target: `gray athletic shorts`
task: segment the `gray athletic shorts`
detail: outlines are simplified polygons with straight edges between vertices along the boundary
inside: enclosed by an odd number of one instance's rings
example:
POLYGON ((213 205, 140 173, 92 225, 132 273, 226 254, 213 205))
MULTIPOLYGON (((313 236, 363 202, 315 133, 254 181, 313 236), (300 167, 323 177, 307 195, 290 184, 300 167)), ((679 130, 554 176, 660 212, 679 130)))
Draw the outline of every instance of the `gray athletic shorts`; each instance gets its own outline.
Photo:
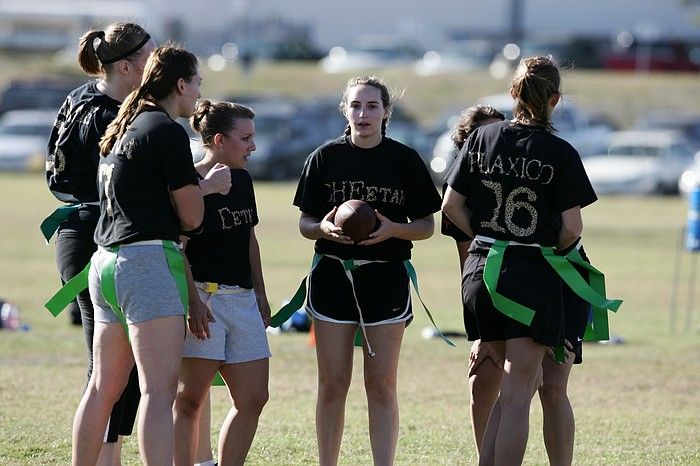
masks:
POLYGON ((212 294, 199 289, 201 284, 197 283, 199 294, 203 302, 207 303, 216 322, 209 322, 211 338, 206 340, 199 340, 188 331, 182 357, 218 360, 225 364, 242 363, 271 357, 266 333, 253 290, 233 286, 219 285, 219 290, 212 294))
MULTIPOLYGON (((158 318, 177 315, 184 316, 185 311, 175 281, 170 272, 162 245, 155 241, 149 241, 120 246, 115 265, 115 284, 117 300, 129 324, 138 323, 158 318)), ((89 289, 94 311, 95 322, 114 323, 119 322, 118 318, 102 295, 100 274, 103 266, 111 254, 102 247, 98 247, 91 260, 91 267, 89 275, 89 289)))

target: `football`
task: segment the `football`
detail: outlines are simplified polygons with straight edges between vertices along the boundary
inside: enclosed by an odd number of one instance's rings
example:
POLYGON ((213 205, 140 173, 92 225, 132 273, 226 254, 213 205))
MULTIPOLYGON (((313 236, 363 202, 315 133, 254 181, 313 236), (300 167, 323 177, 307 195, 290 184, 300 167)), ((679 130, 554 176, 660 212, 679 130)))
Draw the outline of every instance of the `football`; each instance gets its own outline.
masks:
POLYGON ((339 206, 335 214, 334 220, 334 224, 342 229, 345 234, 357 242, 368 238, 369 234, 373 232, 377 227, 378 220, 374 209, 368 204, 361 200, 352 199, 345 202, 339 206))

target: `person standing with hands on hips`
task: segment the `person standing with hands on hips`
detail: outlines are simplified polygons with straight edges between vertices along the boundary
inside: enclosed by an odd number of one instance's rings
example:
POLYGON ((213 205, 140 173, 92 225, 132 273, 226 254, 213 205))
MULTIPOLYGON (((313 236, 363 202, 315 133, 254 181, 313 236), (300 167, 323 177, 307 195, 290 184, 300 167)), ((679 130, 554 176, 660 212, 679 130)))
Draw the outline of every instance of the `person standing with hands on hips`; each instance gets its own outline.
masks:
POLYGON ((375 465, 388 465, 394 462, 399 426, 399 414, 396 385, 400 347, 405 327, 412 318, 409 277, 403 262, 409 260, 412 241, 430 238, 434 229, 433 213, 439 210, 440 197, 423 162, 416 151, 385 136, 393 104, 392 94, 382 80, 375 77, 361 76, 348 80, 339 108, 349 123, 344 136, 320 146, 307 158, 293 203, 301 210, 299 225, 302 236, 315 241, 315 249, 318 259, 309 277, 309 291, 306 309, 313 316, 318 368, 318 395, 316 407, 316 427, 320 465, 337 465, 343 431, 345 403, 352 374, 354 336, 359 327, 363 334, 365 389, 368 401, 370 442, 375 465), (333 221, 338 206, 351 199, 364 200, 376 210, 379 226, 368 238, 355 244, 333 221))
POLYGON ((187 311, 189 330, 200 338, 207 338, 210 315, 195 293, 189 269, 178 246, 181 233, 192 236, 200 230, 204 208, 186 132, 174 119, 178 117, 189 117, 195 109, 201 82, 195 56, 186 50, 170 46, 163 46, 154 50, 147 61, 140 87, 128 96, 100 142, 101 157, 98 172, 101 213, 95 234, 98 249, 92 258, 89 278, 90 292, 95 313, 95 357, 93 374, 75 416, 73 431, 73 465, 91 465, 95 463, 110 410, 126 383, 134 362, 138 370, 141 395, 138 430, 141 459, 145 464, 172 465, 174 452, 172 407, 175 397, 185 331, 184 315, 187 311))
POLYGON ((489 418, 481 449, 480 465, 509 465, 522 463, 528 436, 530 402, 538 380, 538 372, 548 347, 558 346, 563 340, 564 307, 562 299, 562 280, 545 255, 554 252, 564 253, 578 241, 583 228, 581 209, 597 199, 577 152, 565 141, 552 134, 551 114, 560 98, 560 76, 556 65, 547 57, 530 57, 522 60, 511 81, 511 94, 515 101, 514 120, 482 126, 469 137, 447 177, 448 185, 443 202, 443 210, 456 226, 473 238, 463 276, 463 302, 476 316, 482 344, 487 345, 505 361, 498 398, 489 418))
POLYGON ((202 341, 188 334, 183 355, 178 393, 174 407, 177 459, 175 465, 192 465, 197 441, 197 434, 197 422, 203 409, 209 409, 206 399, 217 370, 226 382, 233 405, 221 429, 218 452, 219 465, 243 465, 255 434, 259 417, 268 398, 268 381, 270 352, 265 329, 270 319, 270 308, 265 289, 259 244, 255 233, 258 217, 252 178, 245 169, 248 159, 255 149, 254 110, 242 105, 228 102, 213 103, 206 99, 199 103, 191 121, 192 128, 200 134, 205 151, 204 158, 195 165, 201 177, 218 164, 222 164, 230 170, 232 182, 230 192, 204 196, 205 210, 202 233, 188 240, 185 249, 200 298, 208 304, 215 320, 209 324, 211 339, 202 341))

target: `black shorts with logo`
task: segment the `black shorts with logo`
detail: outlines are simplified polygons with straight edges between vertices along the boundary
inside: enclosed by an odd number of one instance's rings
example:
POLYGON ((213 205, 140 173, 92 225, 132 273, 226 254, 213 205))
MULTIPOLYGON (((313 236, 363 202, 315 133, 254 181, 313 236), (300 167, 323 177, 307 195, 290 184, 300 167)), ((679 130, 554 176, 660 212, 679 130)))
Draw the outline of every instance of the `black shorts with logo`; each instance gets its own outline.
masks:
POLYGON ((462 297, 465 310, 473 313, 476 317, 478 331, 482 341, 497 341, 530 336, 534 341, 547 346, 555 346, 563 341, 564 314, 561 279, 544 258, 538 247, 522 246, 509 246, 505 252, 499 277, 497 291, 504 296, 518 303, 534 310, 535 314, 530 326, 521 323, 507 316, 496 309, 483 279, 483 272, 487 255, 491 245, 475 239, 470 248, 470 254, 465 263, 462 281, 462 297))
POLYGON ((358 324, 360 320, 357 302, 360 306, 365 325, 376 325, 403 322, 409 323, 412 318, 412 310, 409 278, 402 262, 373 262, 361 265, 351 271, 357 303, 353 295, 353 288, 340 261, 331 257, 323 256, 309 276, 309 291, 306 308, 314 318, 330 322, 353 324, 358 324))
MULTIPOLYGON (((565 313, 564 319, 565 325, 564 333, 573 350, 574 356, 574 364, 580 364, 582 361, 582 346, 584 333, 591 313, 591 305, 573 292, 569 286, 563 283, 562 290, 565 313)), ((576 269, 587 282, 589 279, 588 272, 582 267, 574 265, 576 269)), ((586 262, 590 262, 582 246, 578 249, 582 257, 586 262)))

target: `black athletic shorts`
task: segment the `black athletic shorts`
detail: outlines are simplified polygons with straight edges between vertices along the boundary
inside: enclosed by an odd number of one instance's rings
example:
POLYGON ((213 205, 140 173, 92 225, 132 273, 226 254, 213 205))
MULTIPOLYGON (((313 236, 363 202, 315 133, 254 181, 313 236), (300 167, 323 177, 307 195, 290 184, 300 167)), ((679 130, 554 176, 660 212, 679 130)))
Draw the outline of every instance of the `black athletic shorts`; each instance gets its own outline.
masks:
POLYGON ((474 341, 480 339, 479 330, 475 313, 473 312, 463 303, 463 318, 464 326, 468 341, 474 341))
MULTIPOLYGON (((574 364, 580 364, 582 361, 582 346, 584 333, 591 313, 591 305, 573 292, 569 286, 563 283, 563 294, 565 330, 565 337, 573 348, 574 357, 574 364)), ((579 266, 573 265, 586 281, 589 279, 587 270, 579 266)), ((590 262, 582 246, 578 250, 585 261, 590 262)))
POLYGON ((499 277, 497 291, 504 296, 535 311, 535 315, 529 327, 503 314, 494 307, 489 293, 483 280, 483 272, 490 244, 474 239, 470 248, 470 254, 465 263, 462 281, 462 296, 465 309, 475 314, 479 333, 482 341, 497 341, 530 336, 534 341, 547 346, 555 346, 563 340, 564 314, 561 279, 544 258, 539 248, 527 246, 509 246, 505 252, 499 277))
MULTIPOLYGON (((409 323, 412 318, 412 309, 409 278, 402 262, 372 262, 359 266, 351 272, 356 296, 362 312, 365 325, 376 325, 403 322, 409 323)), ((324 255, 309 276, 309 292, 307 302, 307 311, 316 319, 335 323, 358 324, 360 320, 358 307, 354 297, 352 285, 339 260, 324 255)))

